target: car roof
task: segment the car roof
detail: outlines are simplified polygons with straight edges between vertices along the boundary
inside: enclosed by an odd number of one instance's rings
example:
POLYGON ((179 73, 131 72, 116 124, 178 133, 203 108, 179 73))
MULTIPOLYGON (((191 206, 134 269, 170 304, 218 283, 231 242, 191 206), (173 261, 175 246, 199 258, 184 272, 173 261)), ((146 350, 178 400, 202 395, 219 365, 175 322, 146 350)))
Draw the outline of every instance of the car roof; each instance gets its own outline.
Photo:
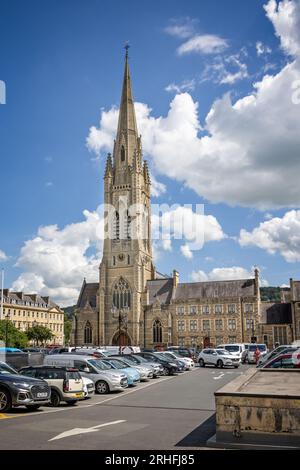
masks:
POLYGON ((69 371, 77 371, 79 370, 73 367, 63 366, 55 365, 51 365, 45 364, 47 365, 39 365, 33 366, 35 365, 23 367, 19 370, 32 369, 55 369, 69 371))

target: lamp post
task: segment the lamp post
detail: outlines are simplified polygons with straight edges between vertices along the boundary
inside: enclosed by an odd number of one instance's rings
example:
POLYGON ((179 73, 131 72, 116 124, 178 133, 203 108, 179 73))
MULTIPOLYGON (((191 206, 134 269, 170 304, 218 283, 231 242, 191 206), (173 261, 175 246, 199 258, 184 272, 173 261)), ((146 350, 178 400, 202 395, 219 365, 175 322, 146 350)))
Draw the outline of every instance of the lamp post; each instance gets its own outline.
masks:
POLYGON ((8 347, 8 322, 10 318, 10 314, 8 312, 7 315, 5 317, 5 347, 8 347))
POLYGON ((121 347, 122 349, 121 339, 122 325, 126 326, 125 327, 125 331, 127 332, 128 317, 129 306, 125 306, 122 308, 117 308, 114 304, 112 308, 112 313, 114 318, 118 319, 118 332, 119 354, 121 354, 121 347))

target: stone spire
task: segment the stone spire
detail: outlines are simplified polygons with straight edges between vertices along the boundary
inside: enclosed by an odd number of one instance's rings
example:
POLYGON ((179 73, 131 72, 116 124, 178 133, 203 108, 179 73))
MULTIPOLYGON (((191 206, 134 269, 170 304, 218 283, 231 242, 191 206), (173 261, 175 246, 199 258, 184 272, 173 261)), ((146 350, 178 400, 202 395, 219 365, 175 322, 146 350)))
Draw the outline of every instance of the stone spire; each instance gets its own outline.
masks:
POLYGON ((118 123, 118 127, 114 152, 114 162, 118 168, 126 165, 132 165, 135 150, 139 149, 138 135, 132 90, 128 59, 128 45, 125 46, 126 51, 125 58, 125 66, 123 84, 118 123))

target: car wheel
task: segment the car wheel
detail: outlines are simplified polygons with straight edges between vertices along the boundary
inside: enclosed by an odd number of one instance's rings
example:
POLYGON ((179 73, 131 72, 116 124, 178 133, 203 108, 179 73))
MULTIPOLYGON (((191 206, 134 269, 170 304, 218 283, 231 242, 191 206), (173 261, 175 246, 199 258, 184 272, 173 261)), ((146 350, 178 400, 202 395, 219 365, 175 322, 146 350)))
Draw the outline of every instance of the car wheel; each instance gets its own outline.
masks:
POLYGON ((238 365, 234 365, 234 367, 236 370, 239 366, 238 365))
POLYGON ((203 359, 201 358, 199 361, 199 366, 201 367, 205 367, 205 364, 203 359))
POLYGON ((41 405, 26 405, 26 408, 31 411, 34 411, 39 409, 41 405))
POLYGON ((51 406, 56 407, 58 407, 59 406, 61 401, 60 396, 55 390, 51 390, 51 396, 50 400, 51 402, 51 406))
POLYGON ((222 360, 218 360, 217 363, 217 367, 219 368, 223 368, 223 361, 222 360))
POLYGON ((167 367, 164 367, 163 370, 163 375, 165 376, 170 375, 170 373, 167 367))
POLYGON ((98 381, 95 385, 95 389, 96 393, 101 394, 107 394, 109 392, 109 388, 108 384, 104 381, 98 381))
POLYGON ((72 400, 67 402, 66 401, 67 405, 72 406, 76 404, 77 402, 77 400, 72 400))
POLYGON ((0 412, 3 412, 8 411, 11 409, 12 405, 11 397, 9 392, 8 391, 4 389, 0 389, 0 412))

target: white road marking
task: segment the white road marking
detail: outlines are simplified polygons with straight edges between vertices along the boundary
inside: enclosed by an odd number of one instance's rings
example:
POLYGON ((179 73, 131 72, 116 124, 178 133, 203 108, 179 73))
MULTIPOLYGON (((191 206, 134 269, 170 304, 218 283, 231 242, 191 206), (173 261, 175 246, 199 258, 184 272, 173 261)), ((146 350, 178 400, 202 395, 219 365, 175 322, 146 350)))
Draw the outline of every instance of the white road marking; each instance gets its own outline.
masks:
POLYGON ((219 376, 213 377, 214 380, 218 380, 222 378, 225 374, 223 373, 222 372, 219 376))
POLYGON ((68 431, 66 431, 56 436, 48 441, 48 442, 68 437, 77 435, 82 434, 90 433, 99 431, 101 427, 102 428, 108 426, 123 423, 127 421, 125 420, 116 420, 118 421, 114 421, 98 425, 88 428, 74 428, 68 431))

